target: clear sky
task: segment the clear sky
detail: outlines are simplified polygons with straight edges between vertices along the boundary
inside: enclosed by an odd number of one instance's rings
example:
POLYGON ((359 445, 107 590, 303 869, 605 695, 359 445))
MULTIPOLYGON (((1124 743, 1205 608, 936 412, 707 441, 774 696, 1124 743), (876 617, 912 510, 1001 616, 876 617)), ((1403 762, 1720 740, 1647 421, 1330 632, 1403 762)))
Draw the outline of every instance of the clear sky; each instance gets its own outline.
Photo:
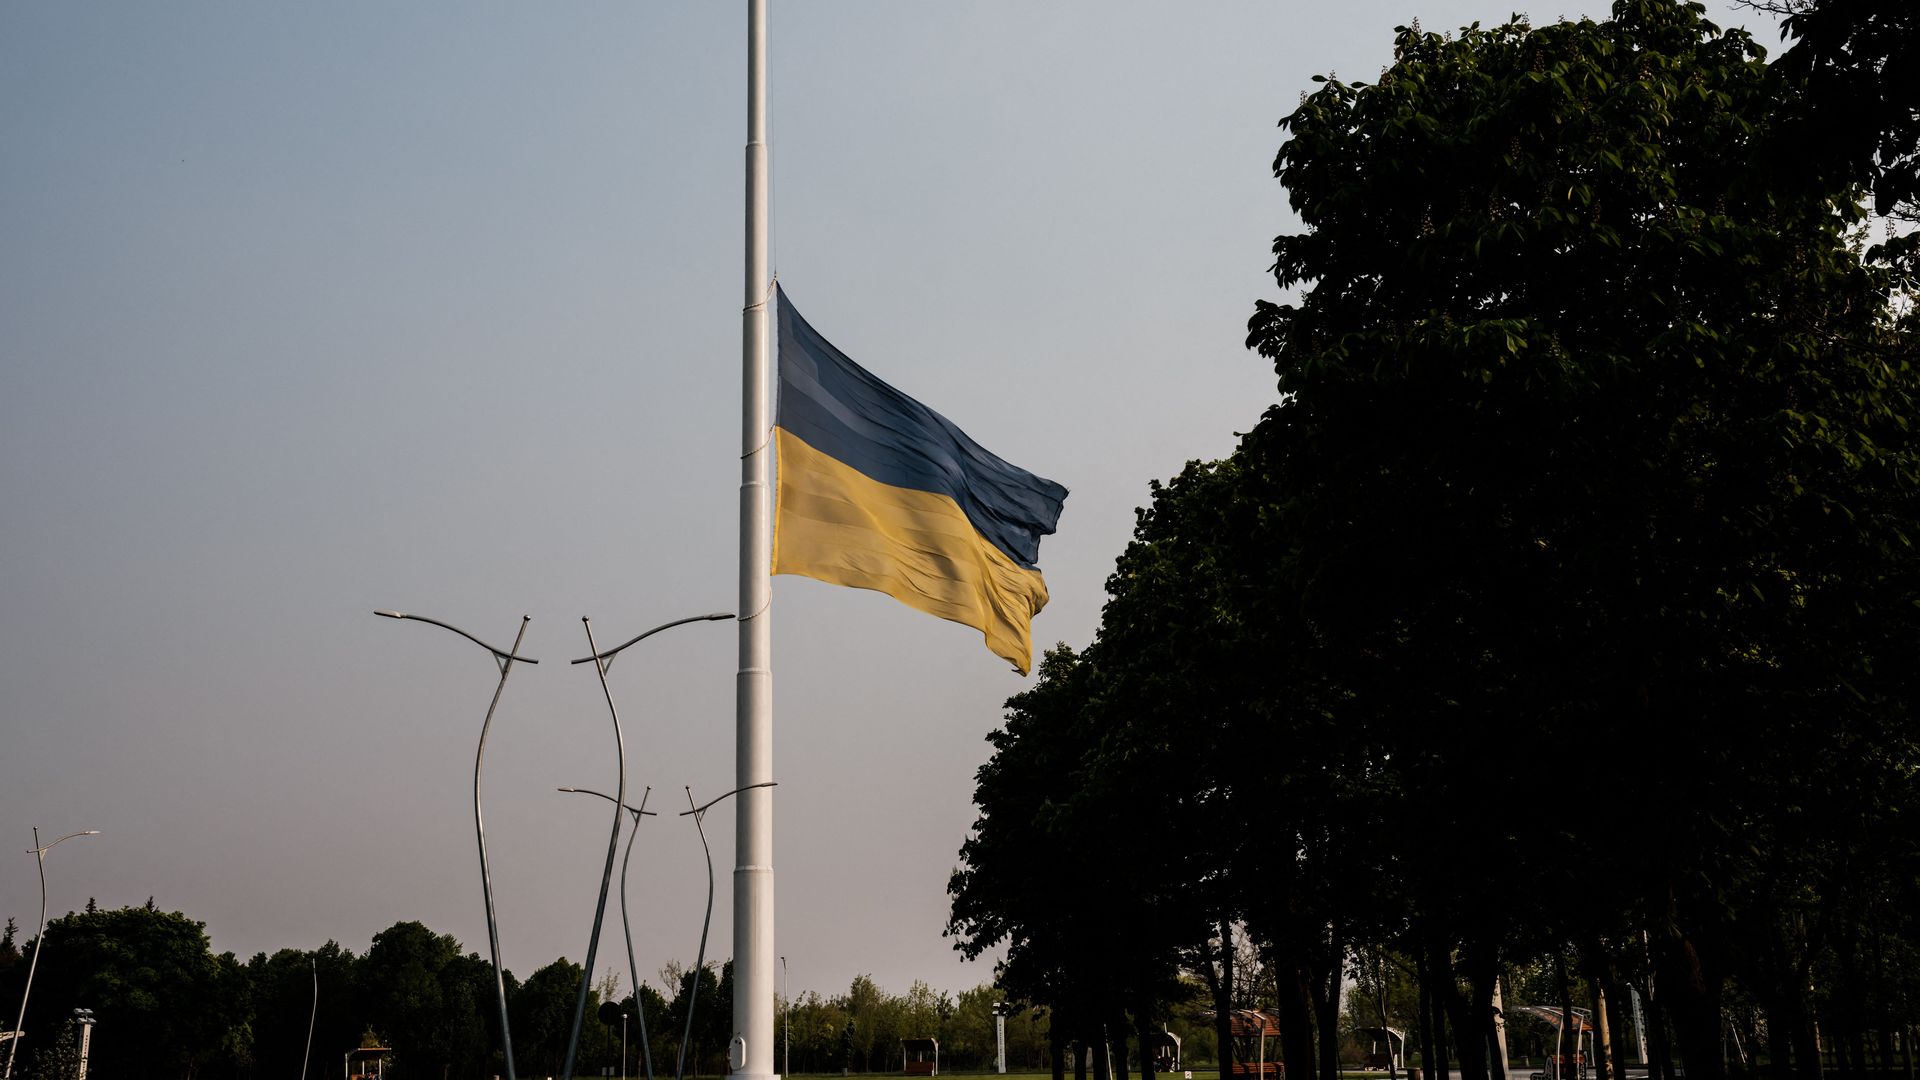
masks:
MULTIPOLYGON (((497 675, 484 652, 438 629, 374 618, 380 606, 432 615, 506 646, 523 612, 534 618, 489 743, 487 811, 507 964, 522 976, 561 955, 583 958, 609 820, 601 804, 554 788, 613 786, 612 736, 579 621, 589 615, 603 645, 665 620, 735 604, 745 7, 739 3, 350 3, 0 4, 0 912, 32 928, 39 904, 29 831, 102 830, 48 857, 51 910, 155 902, 205 921, 216 949, 242 954, 336 940, 357 951, 393 921, 413 918, 485 952, 469 798, 475 736, 497 675)), ((1036 643, 1086 644, 1148 482, 1227 451, 1273 398, 1272 371, 1241 344, 1254 299, 1271 296, 1269 241, 1297 226, 1270 171, 1282 118, 1319 72, 1370 81, 1390 56, 1393 25, 1418 16, 1428 30, 1507 18, 1511 8, 1476 0, 775 3, 770 44, 775 264, 795 305, 841 349, 1003 455, 1073 491, 1040 560, 1054 599, 1033 627, 1036 643)), ((992 978, 943 941, 947 878, 972 818, 971 785, 1005 698, 1027 686, 970 631, 871 594, 783 576, 774 586, 777 945, 795 990, 841 991, 858 972, 899 993, 917 978, 952 991, 992 978)), ((652 639, 612 668, 636 785, 668 811, 732 785, 734 633, 729 624, 699 624, 652 639)), ((694 956, 705 867, 688 818, 645 823, 632 884, 641 975, 694 956)), ((719 883, 712 953, 727 953, 732 817, 710 820, 719 883)))

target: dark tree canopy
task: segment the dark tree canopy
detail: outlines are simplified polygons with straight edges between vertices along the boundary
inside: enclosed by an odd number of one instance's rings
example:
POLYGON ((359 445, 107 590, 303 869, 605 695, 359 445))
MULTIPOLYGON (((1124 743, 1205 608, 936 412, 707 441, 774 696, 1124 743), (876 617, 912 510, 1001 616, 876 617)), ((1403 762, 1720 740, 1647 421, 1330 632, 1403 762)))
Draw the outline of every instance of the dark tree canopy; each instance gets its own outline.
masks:
POLYGON ((1280 397, 1229 461, 1193 465, 1155 495, 1116 571, 1098 638, 1080 653, 1054 652, 1034 689, 1013 699, 979 783, 980 816, 953 881, 962 947, 1009 942, 1003 982, 1048 1003, 1117 963, 1151 970, 1163 953, 1091 955, 1021 879, 1039 866, 1077 866, 1085 851, 1139 849, 1107 886, 1205 958, 1227 922, 1255 935, 1293 1068, 1330 1075, 1342 973, 1349 957, 1394 958, 1418 985, 1422 1053, 1457 1060, 1465 1080, 1489 1076, 1494 984, 1514 964, 1545 963, 1551 993, 1621 1001, 1638 986, 1693 1077, 1720 1074, 1724 1005, 1765 1015, 1779 1069, 1813 1071, 1812 1030, 1887 1030, 1912 994, 1911 934, 1920 846, 1920 747, 1913 710, 1920 643, 1915 357, 1904 280, 1866 247, 1862 159, 1806 153, 1809 79, 1684 2, 1620 0, 1609 20, 1397 32, 1392 64, 1375 83, 1327 81, 1289 116, 1275 168, 1305 229, 1274 241, 1276 283, 1294 299, 1257 305, 1248 342, 1275 366, 1280 397))
POLYGON ((1802 153, 1824 166, 1851 163, 1874 196, 1876 211, 1914 220, 1920 212, 1920 76, 1920 7, 1903 0, 1740 0, 1749 7, 1783 16, 1783 35, 1794 42, 1779 62, 1783 72, 1804 82, 1806 97, 1801 138, 1802 153))

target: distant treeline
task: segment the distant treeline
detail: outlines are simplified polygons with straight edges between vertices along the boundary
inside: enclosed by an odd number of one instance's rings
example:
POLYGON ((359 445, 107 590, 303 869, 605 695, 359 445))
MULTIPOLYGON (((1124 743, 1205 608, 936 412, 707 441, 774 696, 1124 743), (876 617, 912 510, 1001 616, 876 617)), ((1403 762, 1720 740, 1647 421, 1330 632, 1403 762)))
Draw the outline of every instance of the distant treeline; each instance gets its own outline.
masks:
MULTIPOLYGON (((96 1021, 88 1080, 123 1080, 136 1077, 224 1080, 300 1076, 312 1018, 312 1050, 304 1072, 315 1080, 340 1076, 346 1052, 368 1044, 392 1048, 386 1071, 395 1080, 477 1080, 504 1075, 491 963, 453 938, 413 921, 396 922, 359 954, 332 941, 314 950, 286 949, 245 959, 211 950, 203 922, 148 904, 106 911, 93 904, 46 925, 46 959, 34 976, 17 1071, 31 1080, 71 1080, 76 1062, 69 1033, 75 1008, 91 1009, 96 1021)), ((984 984, 953 997, 917 980, 905 995, 891 995, 862 975, 842 994, 807 992, 776 1015, 791 1035, 790 1059, 795 1072, 900 1071, 900 1038, 932 1036, 940 1040, 942 1071, 992 1068, 995 1052, 993 1005, 1003 997, 984 984)), ((674 961, 658 974, 671 999, 651 984, 617 999, 629 1015, 627 1075, 644 1075, 639 1018, 644 1012, 655 1076, 673 1077, 686 1027, 688 993, 698 979, 687 1075, 723 1073, 732 1015, 732 963, 711 964, 697 973, 674 961)), ((581 977, 581 966, 562 957, 521 979, 508 971, 505 980, 517 1072, 528 1077, 559 1076, 581 977)), ((600 1024, 597 1009, 625 982, 609 973, 591 989, 575 1073, 587 1077, 620 1065, 621 1026, 600 1024)), ((1016 1009, 1007 1021, 1009 1068, 1016 1071, 1048 1068, 1048 1018, 1044 1010, 1016 1009)), ((14 1019, 37 941, 22 941, 11 918, 0 936, 0 1015, 14 1019)))

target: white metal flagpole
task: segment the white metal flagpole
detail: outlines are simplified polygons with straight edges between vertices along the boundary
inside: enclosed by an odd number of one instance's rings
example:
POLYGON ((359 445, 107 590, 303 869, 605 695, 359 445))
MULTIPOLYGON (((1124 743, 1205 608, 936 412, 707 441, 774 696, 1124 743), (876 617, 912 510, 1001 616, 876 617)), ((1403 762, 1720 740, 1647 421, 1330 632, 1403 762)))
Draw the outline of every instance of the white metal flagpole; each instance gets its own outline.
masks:
POLYGON ((766 142, 765 38, 768 0, 748 0, 748 139, 745 150, 746 243, 743 306, 743 383, 742 478, 740 491, 739 662, 736 685, 736 831, 733 915, 734 1003, 728 1067, 733 1075, 754 1080, 774 1077, 774 887, 772 861, 772 787, 772 764, 772 703, 770 656, 771 548, 771 405, 769 331, 768 152, 766 142))

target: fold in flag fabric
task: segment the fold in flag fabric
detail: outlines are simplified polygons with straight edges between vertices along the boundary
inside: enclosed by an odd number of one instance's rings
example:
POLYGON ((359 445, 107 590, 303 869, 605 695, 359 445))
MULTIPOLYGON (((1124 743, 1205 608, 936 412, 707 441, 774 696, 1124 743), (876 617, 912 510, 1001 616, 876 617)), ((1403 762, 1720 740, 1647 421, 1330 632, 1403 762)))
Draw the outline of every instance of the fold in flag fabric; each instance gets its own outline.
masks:
POLYGON ((1037 564, 1040 537, 1054 532, 1067 490, 991 454, 944 417, 865 371, 814 331, 777 287, 778 377, 775 436, 778 471, 772 573, 805 575, 829 583, 884 592, 913 608, 981 630, 989 649, 1026 674, 1031 666, 1030 622, 1049 598, 1037 564))

